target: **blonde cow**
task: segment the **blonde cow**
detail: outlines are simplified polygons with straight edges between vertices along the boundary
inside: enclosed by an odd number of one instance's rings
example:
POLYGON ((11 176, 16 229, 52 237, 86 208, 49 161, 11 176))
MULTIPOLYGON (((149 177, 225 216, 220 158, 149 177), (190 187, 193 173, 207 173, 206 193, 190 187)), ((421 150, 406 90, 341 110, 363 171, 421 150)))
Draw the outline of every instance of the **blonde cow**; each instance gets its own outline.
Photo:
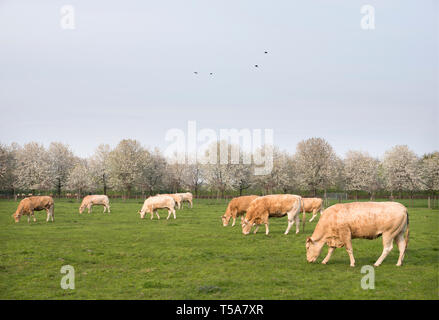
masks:
POLYGON ((226 210, 224 215, 222 217, 221 216, 223 225, 225 228, 228 224, 231 218, 233 218, 232 227, 235 225, 236 218, 241 215, 241 223, 242 225, 244 219, 244 215, 246 212, 250 204, 254 199, 258 198, 258 196, 254 195, 249 195, 247 196, 242 196, 233 198, 229 203, 226 210))
POLYGON ((16 211, 13 215, 15 222, 19 222, 22 215, 28 215, 28 224, 32 215, 34 222, 36 222, 36 219, 34 215, 34 211, 46 210, 47 216, 46 223, 50 219, 54 222, 54 201, 52 197, 48 196, 34 196, 22 199, 19 204, 16 211))
POLYGON ((175 202, 178 209, 182 208, 181 207, 181 203, 182 197, 180 195, 176 194, 158 194, 155 196, 169 196, 173 198, 175 202))
POLYGON ((270 195, 259 197, 252 201, 248 209, 242 225, 242 231, 244 235, 249 234, 252 227, 256 225, 257 226, 254 233, 256 233, 260 224, 265 224, 267 236, 269 232, 268 223, 269 217, 282 217, 286 215, 288 216, 288 225, 285 234, 287 234, 296 221, 296 235, 299 231, 300 218, 299 215, 301 207, 301 197, 296 195, 283 194, 281 195, 270 195))
POLYGON ((399 258, 396 265, 401 266, 403 261, 409 238, 409 223, 407 209, 402 204, 395 202, 352 202, 354 203, 338 204, 334 205, 324 210, 320 219, 317 224, 312 236, 307 238, 306 245, 307 262, 315 262, 325 244, 329 247, 328 252, 322 263, 326 264, 329 260, 335 248, 345 246, 350 259, 350 266, 354 268, 355 264, 351 239, 359 238, 368 239, 374 239, 382 235, 383 247, 383 252, 373 266, 379 266, 393 248, 393 240, 397 244, 399 251, 399 258))
POLYGON ((137 212, 140 214, 141 219, 144 219, 146 213, 151 213, 151 221, 153 218, 153 214, 155 213, 158 219, 161 219, 157 211, 159 209, 168 209, 168 215, 167 219, 170 219, 171 212, 176 220, 175 206, 175 202, 173 198, 169 196, 161 195, 159 196, 153 196, 146 199, 140 211, 137 212))
POLYGON ((104 195, 89 195, 84 197, 81 204, 79 209, 79 213, 82 214, 82 213, 86 207, 88 209, 88 213, 92 213, 92 206, 96 205, 100 205, 104 206, 103 214, 107 211, 109 213, 111 213, 110 209, 109 200, 108 196, 104 195))
POLYGON ((302 220, 303 227, 303 231, 305 231, 306 215, 307 212, 313 214, 309 222, 312 222, 317 215, 317 212, 320 212, 320 216, 323 208, 323 200, 320 198, 302 198, 302 203, 301 203, 303 215, 302 220))
POLYGON ((186 193, 176 193, 176 195, 180 195, 181 197, 181 203, 183 206, 183 204, 186 200, 190 205, 191 209, 193 206, 193 197, 192 193, 188 192, 186 193))
POLYGON ((311 213, 313 214, 309 222, 312 222, 317 215, 317 212, 321 212, 319 213, 321 214, 323 207, 323 200, 320 198, 302 198, 302 203, 303 219, 305 219, 305 213, 311 213))

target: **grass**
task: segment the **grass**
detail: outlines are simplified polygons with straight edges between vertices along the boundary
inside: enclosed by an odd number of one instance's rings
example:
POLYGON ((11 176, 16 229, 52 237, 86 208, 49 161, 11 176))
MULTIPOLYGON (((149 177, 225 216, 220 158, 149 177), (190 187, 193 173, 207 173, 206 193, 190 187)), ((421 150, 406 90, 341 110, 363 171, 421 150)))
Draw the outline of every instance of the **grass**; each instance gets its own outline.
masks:
MULTIPOLYGON (((439 211, 422 207, 420 200, 415 200, 414 208, 409 207, 410 223, 410 240, 404 266, 396 267, 398 252, 396 246, 380 267, 375 269, 375 290, 362 290, 360 283, 362 277, 361 266, 373 264, 382 252, 381 239, 371 240, 354 239, 353 244, 357 267, 349 268, 349 258, 344 248, 336 250, 328 265, 308 264, 305 258, 305 238, 311 234, 317 222, 307 223, 306 233, 283 235, 287 224, 285 217, 270 220, 270 235, 266 237, 263 226, 256 235, 243 236, 239 224, 234 227, 222 227, 220 218, 226 207, 226 201, 195 200, 193 209, 185 208, 177 212, 177 219, 166 220, 167 211, 160 211, 161 220, 140 219, 137 213, 143 202, 139 200, 111 200, 111 214, 102 214, 102 207, 95 207, 93 213, 78 214, 79 203, 73 200, 55 200, 55 223, 45 223, 45 212, 36 212, 37 223, 28 224, 26 216, 16 225, 11 217, 18 203, 6 200, 0 200, 0 299, 438 299, 439 225, 439 211), (75 290, 63 290, 60 286, 62 266, 70 264, 75 268, 75 290)), ((327 249, 324 249, 318 261, 323 259, 327 249)))

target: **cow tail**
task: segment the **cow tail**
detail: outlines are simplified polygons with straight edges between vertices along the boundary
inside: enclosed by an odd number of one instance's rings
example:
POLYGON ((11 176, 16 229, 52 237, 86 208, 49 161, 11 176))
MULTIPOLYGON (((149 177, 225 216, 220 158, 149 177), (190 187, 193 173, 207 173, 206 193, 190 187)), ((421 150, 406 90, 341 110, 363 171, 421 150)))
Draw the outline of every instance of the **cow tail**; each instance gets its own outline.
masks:
MULTIPOLYGON (((302 199, 300 196, 299 199, 298 203, 299 203, 298 207, 297 214, 300 214, 301 209, 302 199)), ((302 227, 304 233, 305 229, 305 211, 303 214, 302 221, 303 219, 302 223, 302 227)))
POLYGON ((407 211, 407 226, 404 237, 405 237, 405 248, 406 250, 408 245, 409 239, 409 216, 407 211))
POLYGON ((305 232, 306 215, 306 213, 304 210, 302 217, 302 224, 303 232, 305 232))

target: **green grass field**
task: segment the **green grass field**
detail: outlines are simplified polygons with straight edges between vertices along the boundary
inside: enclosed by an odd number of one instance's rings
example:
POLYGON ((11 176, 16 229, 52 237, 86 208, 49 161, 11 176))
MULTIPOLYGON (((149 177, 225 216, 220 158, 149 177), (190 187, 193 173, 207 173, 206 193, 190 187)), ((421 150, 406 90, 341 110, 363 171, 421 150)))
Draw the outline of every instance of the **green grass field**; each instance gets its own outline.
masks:
MULTIPOLYGON (((256 235, 242 236, 240 225, 222 227, 220 216, 224 213, 226 201, 194 200, 194 209, 185 208, 177 211, 177 219, 166 220, 167 211, 160 211, 161 220, 140 219, 138 213, 143 200, 111 200, 111 214, 102 214, 102 207, 95 207, 92 214, 78 214, 79 202, 55 199, 55 223, 45 223, 46 212, 36 212, 37 223, 27 224, 27 216, 15 225, 11 216, 19 202, 0 200, 0 299, 438 299, 439 225, 439 211, 421 207, 420 202, 415 202, 415 208, 409 207, 410 223, 410 240, 403 267, 396 267, 398 252, 396 245, 380 267, 375 269, 375 290, 363 290, 360 284, 362 277, 361 266, 373 264, 382 252, 381 238, 374 240, 353 240, 353 246, 357 267, 349 267, 349 258, 344 248, 337 249, 328 265, 306 263, 305 240, 313 231, 316 221, 307 224, 306 233, 284 235, 287 224, 286 218, 270 219, 270 234, 266 237, 263 226, 256 235), (63 265, 72 265, 75 269, 75 290, 62 290, 59 284, 63 275, 59 272, 63 265)), ((322 261, 327 250, 325 246, 318 261, 322 261)))

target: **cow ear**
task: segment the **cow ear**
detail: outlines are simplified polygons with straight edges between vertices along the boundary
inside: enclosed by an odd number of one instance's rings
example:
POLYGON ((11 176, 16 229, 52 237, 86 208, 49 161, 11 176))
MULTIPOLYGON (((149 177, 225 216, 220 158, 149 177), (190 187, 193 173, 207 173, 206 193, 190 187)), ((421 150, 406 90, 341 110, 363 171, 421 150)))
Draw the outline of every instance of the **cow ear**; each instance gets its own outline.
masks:
POLYGON ((306 242, 309 243, 315 244, 314 243, 314 242, 311 237, 307 237, 307 238, 306 242))

